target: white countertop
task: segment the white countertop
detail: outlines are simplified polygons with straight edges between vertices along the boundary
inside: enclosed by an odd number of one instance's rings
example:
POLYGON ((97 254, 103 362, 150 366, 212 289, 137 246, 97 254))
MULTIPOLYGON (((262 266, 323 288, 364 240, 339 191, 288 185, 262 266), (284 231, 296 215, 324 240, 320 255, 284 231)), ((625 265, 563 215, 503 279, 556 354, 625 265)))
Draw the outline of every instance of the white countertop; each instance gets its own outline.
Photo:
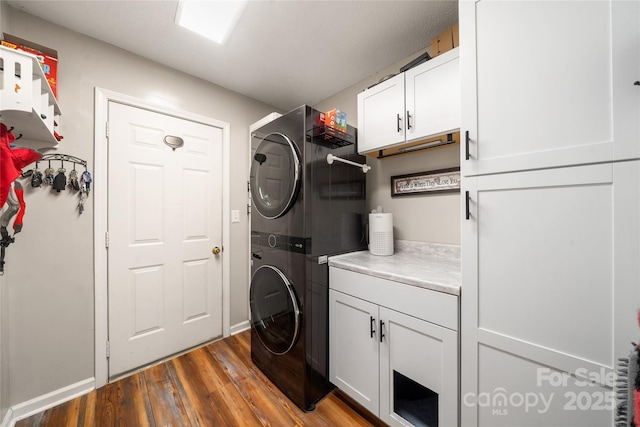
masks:
POLYGON ((328 262, 330 267, 335 267, 385 279, 459 296, 461 291, 460 254, 460 246, 396 240, 394 244, 394 255, 388 256, 376 256, 367 251, 354 252, 330 257, 328 262))

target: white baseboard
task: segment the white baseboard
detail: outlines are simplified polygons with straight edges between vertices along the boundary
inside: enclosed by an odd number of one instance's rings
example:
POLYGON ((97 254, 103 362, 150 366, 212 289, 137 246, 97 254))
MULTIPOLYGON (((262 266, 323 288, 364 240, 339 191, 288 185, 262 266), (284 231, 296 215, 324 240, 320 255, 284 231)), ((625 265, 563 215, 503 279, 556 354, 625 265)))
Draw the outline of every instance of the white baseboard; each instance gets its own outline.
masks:
POLYGON ((95 389, 95 378, 91 377, 81 381, 43 395, 22 403, 12 406, 9 410, 7 415, 11 414, 9 424, 5 424, 7 416, 0 427, 14 427, 16 422, 35 414, 88 393, 95 389))
MULTIPOLYGON (((0 424, 0 427, 14 427, 16 422, 63 403, 88 393, 95 389, 95 378, 92 377, 76 383, 35 398, 25 402, 20 403, 9 408, 4 418, 0 424)), ((250 329, 251 325, 249 320, 246 320, 230 327, 230 335, 234 335, 250 329)))
POLYGON ((249 320, 244 320, 246 321, 241 322, 230 327, 230 335, 234 335, 245 331, 251 328, 251 325, 249 320))

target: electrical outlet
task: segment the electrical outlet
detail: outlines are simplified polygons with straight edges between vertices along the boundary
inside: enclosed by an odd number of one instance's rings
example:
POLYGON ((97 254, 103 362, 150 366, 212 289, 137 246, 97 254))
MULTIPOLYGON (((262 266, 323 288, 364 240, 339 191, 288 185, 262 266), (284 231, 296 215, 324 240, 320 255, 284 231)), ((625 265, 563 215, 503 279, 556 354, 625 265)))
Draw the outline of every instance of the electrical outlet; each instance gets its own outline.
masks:
POLYGON ((239 214, 239 210, 232 210, 231 213, 231 222, 234 223, 239 223, 240 221, 239 214))

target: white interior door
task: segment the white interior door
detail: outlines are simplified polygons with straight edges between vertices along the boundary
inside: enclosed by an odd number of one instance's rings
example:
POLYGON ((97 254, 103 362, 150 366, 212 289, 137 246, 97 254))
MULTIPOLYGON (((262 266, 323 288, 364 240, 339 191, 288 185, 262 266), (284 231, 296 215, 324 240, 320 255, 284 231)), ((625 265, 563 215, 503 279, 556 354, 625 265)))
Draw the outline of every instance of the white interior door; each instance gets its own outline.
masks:
POLYGON ((109 102, 108 193, 108 253, 109 377, 114 377, 222 335, 222 253, 214 255, 212 249, 222 245, 222 151, 223 129, 114 102, 109 102), (184 145, 174 149, 165 142, 173 139, 168 137, 180 137, 184 145))

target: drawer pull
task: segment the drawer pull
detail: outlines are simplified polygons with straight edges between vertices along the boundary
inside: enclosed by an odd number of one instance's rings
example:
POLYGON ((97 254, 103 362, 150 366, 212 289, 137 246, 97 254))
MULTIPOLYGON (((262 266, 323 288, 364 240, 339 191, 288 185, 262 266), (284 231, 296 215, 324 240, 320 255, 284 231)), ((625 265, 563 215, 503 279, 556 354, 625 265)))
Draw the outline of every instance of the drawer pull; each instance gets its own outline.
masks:
POLYGON ((375 333, 375 320, 373 316, 370 316, 370 336, 372 339, 375 333))
POLYGON ((469 130, 465 131, 465 159, 468 160, 470 159, 470 143, 469 130))
POLYGON ((466 204, 466 220, 469 220, 471 215, 470 210, 470 196, 469 191, 467 191, 465 192, 466 204))

